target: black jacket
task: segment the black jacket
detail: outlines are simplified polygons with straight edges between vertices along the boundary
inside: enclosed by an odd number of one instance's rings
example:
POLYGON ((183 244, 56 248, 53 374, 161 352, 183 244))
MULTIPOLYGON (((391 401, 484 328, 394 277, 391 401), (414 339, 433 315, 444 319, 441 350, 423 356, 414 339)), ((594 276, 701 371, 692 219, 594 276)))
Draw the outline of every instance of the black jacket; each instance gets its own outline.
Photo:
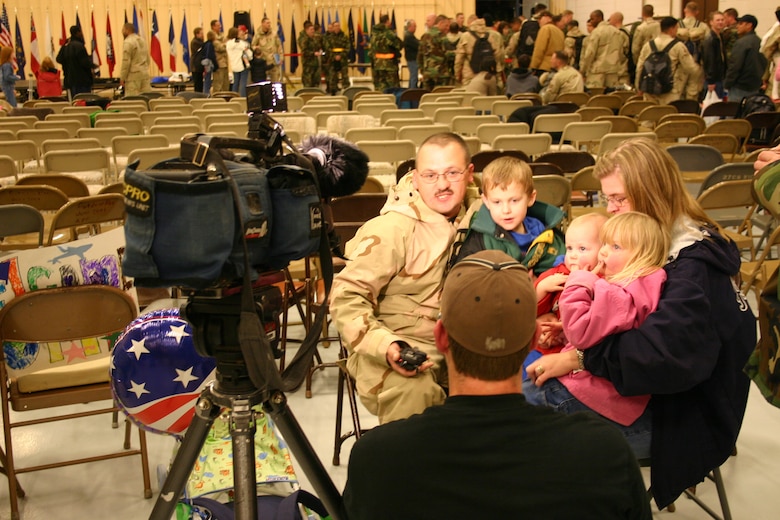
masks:
POLYGON ((725 89, 736 88, 748 91, 757 91, 761 87, 765 64, 763 56, 759 51, 761 41, 753 31, 738 38, 732 49, 728 64, 724 85, 725 89))
POLYGON ((83 40, 72 36, 68 41, 66 45, 61 48, 55 60, 62 65, 64 74, 64 88, 70 88, 77 86, 92 86, 94 81, 92 58, 86 50, 85 45, 83 40))
POLYGON ((724 46, 721 37, 711 31, 704 41, 702 47, 702 66, 704 71, 706 83, 713 84, 724 79, 726 70, 724 46))

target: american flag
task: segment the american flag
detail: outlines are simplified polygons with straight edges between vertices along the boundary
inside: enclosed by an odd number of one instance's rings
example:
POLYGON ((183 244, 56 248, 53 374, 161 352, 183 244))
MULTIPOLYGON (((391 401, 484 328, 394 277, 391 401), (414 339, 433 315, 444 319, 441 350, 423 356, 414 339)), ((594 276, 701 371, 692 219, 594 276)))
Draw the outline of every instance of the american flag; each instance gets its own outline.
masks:
MULTIPOLYGON (((9 20, 7 14, 5 3, 3 3, 2 10, 2 14, 0 18, 0 45, 7 47, 13 47, 13 42, 10 30, 9 20)), ((16 59, 14 56, 12 59, 12 63, 15 69, 17 66, 16 59)))
POLYGON ((112 389, 117 400, 132 419, 149 430, 179 435, 186 430, 194 414, 194 405, 201 392, 215 377, 215 359, 199 356, 193 345, 191 325, 179 316, 179 309, 164 309, 142 315, 131 323, 117 341, 112 354, 111 363, 112 389))

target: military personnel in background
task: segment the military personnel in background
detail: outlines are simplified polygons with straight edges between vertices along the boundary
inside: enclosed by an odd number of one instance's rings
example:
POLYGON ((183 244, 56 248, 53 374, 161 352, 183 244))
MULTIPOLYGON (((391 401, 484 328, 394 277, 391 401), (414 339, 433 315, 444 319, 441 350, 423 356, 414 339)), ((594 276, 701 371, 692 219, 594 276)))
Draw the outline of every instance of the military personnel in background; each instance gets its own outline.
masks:
MULTIPOLYGON (((622 51, 618 58, 618 85, 627 85, 631 84, 631 77, 629 74, 629 57, 631 56, 630 39, 628 29, 623 29, 623 23, 624 19, 623 14, 619 12, 614 12, 609 18, 608 23, 617 29, 622 42, 622 51)), ((631 64, 635 63, 632 57, 631 64)))
POLYGON ((654 8, 652 4, 647 4, 642 7, 642 21, 637 27, 634 33, 631 50, 634 62, 637 63, 642 49, 647 42, 657 37, 660 33, 660 25, 658 21, 654 20, 654 8))
POLYGON ((283 58, 283 51, 281 42, 277 34, 271 28, 271 20, 267 17, 262 18, 260 31, 257 32, 252 40, 251 46, 256 55, 258 50, 266 63, 266 72, 268 80, 275 82, 281 81, 281 62, 283 58))
POLYGON ((579 70, 580 60, 582 54, 584 42, 586 35, 580 30, 578 20, 572 20, 567 24, 566 36, 564 42, 564 50, 570 58, 570 63, 575 69, 579 70))
POLYGON ((554 16, 548 11, 543 11, 539 16, 539 24, 540 28, 535 41, 533 53, 531 57, 531 69, 538 71, 547 72, 551 70, 550 57, 553 52, 563 50, 565 36, 563 32, 556 24, 560 24, 562 19, 560 15, 554 16))
POLYGON ((212 30, 215 34, 216 38, 212 43, 215 51, 217 68, 212 72, 212 92, 219 92, 230 91, 229 71, 226 46, 221 24, 218 20, 212 20, 210 25, 212 30))
POLYGON ((304 29, 300 34, 298 38, 298 47, 302 57, 303 72, 302 73, 302 83, 304 87, 314 87, 319 88, 321 81, 320 63, 321 47, 320 40, 315 34, 315 26, 309 21, 304 22, 304 29))
POLYGON ((373 65, 372 75, 375 89, 381 93, 388 88, 400 88, 399 67, 400 52, 403 45, 401 40, 394 31, 390 29, 390 16, 384 13, 380 18, 378 24, 372 28, 370 44, 370 49, 373 65))
POLYGON ((685 43, 696 64, 696 71, 690 74, 686 80, 685 86, 681 92, 683 99, 689 99, 698 100, 702 90, 703 80, 703 74, 700 64, 699 66, 701 45, 709 33, 709 29, 706 23, 701 22, 698 18, 699 8, 695 2, 688 2, 683 9, 684 17, 678 21, 680 27, 678 31, 677 38, 685 43))
POLYGON ((738 38, 737 27, 737 19, 739 16, 737 10, 733 8, 727 8, 723 13, 725 21, 725 27, 721 34, 727 59, 731 56, 731 49, 738 38))
POLYGON ((568 54, 564 51, 556 51, 551 54, 550 60, 552 71, 541 76, 540 82, 543 86, 540 94, 545 105, 555 101, 564 93, 584 92, 584 85, 581 73, 569 65, 568 58, 568 54))
POLYGON ((455 76, 456 80, 466 86, 479 71, 472 71, 470 63, 477 37, 481 38, 487 35, 488 41, 492 47, 495 60, 497 67, 498 77, 503 69, 503 58, 505 53, 501 36, 495 31, 490 30, 486 24, 484 19, 477 19, 469 25, 469 32, 463 34, 457 47, 455 54, 455 76))
POLYGON ((452 77, 450 84, 460 86, 461 84, 455 78, 455 53, 462 34, 466 34, 465 32, 461 32, 460 28, 456 22, 451 21, 447 31, 445 34, 446 40, 445 47, 447 55, 447 60, 450 79, 452 77))
POLYGON ((325 71, 327 90, 330 94, 335 95, 339 89, 339 82, 341 82, 341 88, 344 89, 349 86, 348 63, 348 55, 350 47, 350 42, 349 38, 341 29, 340 22, 336 21, 332 24, 330 32, 326 33, 323 42, 323 67, 325 71))
MULTIPOLYGON (((673 86, 670 92, 656 96, 644 92, 644 98, 661 104, 668 104, 680 98, 688 75, 696 72, 697 66, 687 49, 682 43, 678 42, 668 50, 673 72, 673 86)), ((677 20, 672 17, 666 17, 661 20, 660 25, 661 32, 659 36, 652 40, 655 44, 656 48, 660 50, 665 48, 677 35, 679 29, 677 20)), ((644 63, 653 51, 649 41, 643 48, 637 61, 636 82, 637 90, 641 93, 639 87, 644 63)))
POLYGON ((620 74, 626 70, 625 62, 628 44, 626 36, 616 27, 603 19, 603 11, 596 10, 591 13, 590 20, 594 28, 588 38, 580 60, 580 70, 586 79, 585 86, 589 88, 615 87, 619 84, 620 74))
POLYGON ((418 56, 418 60, 421 64, 423 79, 422 87, 432 91, 436 86, 445 85, 449 85, 452 79, 449 73, 446 45, 447 45, 446 35, 449 25, 449 18, 445 15, 438 15, 435 19, 434 25, 424 34, 420 40, 420 46, 418 56))
POLYGON ((148 71, 149 67, 149 52, 146 42, 136 34, 133 24, 127 23, 123 25, 122 33, 125 39, 123 45, 123 56, 120 75, 120 83, 123 87, 126 96, 138 95, 142 92, 149 92, 152 90, 148 71))

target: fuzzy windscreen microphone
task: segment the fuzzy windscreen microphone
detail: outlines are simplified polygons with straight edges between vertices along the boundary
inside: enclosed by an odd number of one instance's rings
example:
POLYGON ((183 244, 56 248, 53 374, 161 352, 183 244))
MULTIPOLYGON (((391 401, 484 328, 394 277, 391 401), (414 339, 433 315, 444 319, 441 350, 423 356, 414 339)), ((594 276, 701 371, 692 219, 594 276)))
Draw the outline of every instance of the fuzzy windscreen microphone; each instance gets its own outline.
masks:
POLYGON ((329 136, 316 135, 305 138, 299 150, 318 165, 317 172, 322 197, 326 198, 350 195, 358 191, 364 184, 368 174, 368 157, 365 153, 349 142, 329 136))

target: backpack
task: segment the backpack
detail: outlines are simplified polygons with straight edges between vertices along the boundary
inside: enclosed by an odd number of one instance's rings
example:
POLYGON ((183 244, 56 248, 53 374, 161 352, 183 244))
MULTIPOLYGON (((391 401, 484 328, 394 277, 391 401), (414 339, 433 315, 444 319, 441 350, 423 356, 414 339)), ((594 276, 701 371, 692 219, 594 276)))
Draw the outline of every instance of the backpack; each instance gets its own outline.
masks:
POLYGON ((471 32, 475 39, 474 47, 472 53, 469 63, 472 70, 475 75, 479 73, 483 62, 490 61, 495 61, 495 56, 494 51, 488 39, 489 35, 486 33, 484 37, 480 37, 475 33, 471 32))
POLYGON ((622 32, 627 35, 628 39, 627 49, 625 54, 627 59, 627 66, 628 70, 629 78, 634 78, 636 73, 636 62, 635 64, 632 50, 633 46, 633 41, 637 27, 642 22, 634 22, 631 26, 630 30, 626 30, 625 27, 618 29, 622 32))
POLYGON ((583 42, 586 36, 582 35, 582 36, 570 37, 575 41, 574 48, 575 52, 574 54, 573 67, 578 70, 579 70, 581 54, 582 54, 583 42))
POLYGON ((525 22, 521 27, 516 54, 518 57, 523 54, 532 55, 534 49, 535 43, 540 27, 538 21, 532 19, 525 22))
POLYGON ((773 101, 769 96, 762 94, 755 94, 757 95, 746 96, 741 102, 736 117, 739 118, 744 118, 750 114, 766 112, 775 112, 776 108, 773 101))
POLYGON ((652 95, 658 95, 670 92, 673 86, 673 72, 669 51, 679 40, 673 39, 666 47, 659 51, 655 44, 654 39, 649 42, 652 52, 645 61, 642 68, 639 85, 639 90, 652 95))
MULTIPOLYGON (((701 50, 701 41, 697 42, 694 42, 689 39, 683 43, 695 61, 698 63, 700 62, 701 50)), ((683 20, 679 20, 678 23, 679 27, 684 28, 688 28, 684 25, 683 20)), ((701 22, 697 20, 693 28, 697 28, 700 26, 701 22)))

